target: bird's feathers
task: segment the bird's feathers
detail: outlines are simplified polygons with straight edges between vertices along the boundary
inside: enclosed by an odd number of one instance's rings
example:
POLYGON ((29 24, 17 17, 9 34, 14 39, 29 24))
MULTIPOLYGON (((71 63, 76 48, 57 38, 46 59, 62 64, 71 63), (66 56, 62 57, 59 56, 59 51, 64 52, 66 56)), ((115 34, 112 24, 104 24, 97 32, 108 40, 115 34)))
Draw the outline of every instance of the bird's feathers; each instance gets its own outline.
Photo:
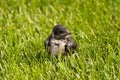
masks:
POLYGON ((61 55, 68 55, 66 54, 70 52, 74 53, 74 51, 77 47, 77 45, 72 39, 70 36, 71 33, 67 30, 67 28, 62 25, 57 25, 53 28, 52 32, 44 42, 45 48, 48 52, 48 53, 55 54, 53 55, 58 56, 60 52, 61 53, 63 54, 61 55))

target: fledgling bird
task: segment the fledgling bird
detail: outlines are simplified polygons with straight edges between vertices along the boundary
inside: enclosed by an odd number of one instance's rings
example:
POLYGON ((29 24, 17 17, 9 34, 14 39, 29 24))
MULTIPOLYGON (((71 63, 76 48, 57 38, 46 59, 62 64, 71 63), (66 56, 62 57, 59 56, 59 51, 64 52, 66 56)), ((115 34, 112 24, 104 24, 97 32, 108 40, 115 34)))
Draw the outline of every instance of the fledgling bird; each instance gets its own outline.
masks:
POLYGON ((70 52, 74 53, 74 51, 77 47, 77 45, 72 39, 70 35, 71 35, 71 33, 65 26, 61 25, 58 25, 54 26, 54 27, 51 34, 50 34, 48 38, 44 41, 45 49, 48 50, 49 53, 55 55, 53 56, 58 57, 59 54, 62 54, 63 56, 68 54, 70 52))

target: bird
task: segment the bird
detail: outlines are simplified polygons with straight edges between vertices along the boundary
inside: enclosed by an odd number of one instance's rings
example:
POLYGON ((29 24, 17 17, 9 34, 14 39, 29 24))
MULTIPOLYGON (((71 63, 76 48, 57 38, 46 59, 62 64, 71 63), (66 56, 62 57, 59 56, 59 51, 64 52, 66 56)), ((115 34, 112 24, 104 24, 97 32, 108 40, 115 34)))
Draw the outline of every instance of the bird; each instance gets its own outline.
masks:
POLYGON ((52 30, 52 31, 48 37, 46 38, 44 42, 45 50, 47 50, 49 54, 53 54, 56 58, 57 57, 61 54, 63 56, 64 56, 68 55, 71 51, 72 55, 77 47, 77 44, 75 43, 71 37, 71 33, 72 34, 64 25, 58 24, 59 25, 55 25, 53 29, 52 30))

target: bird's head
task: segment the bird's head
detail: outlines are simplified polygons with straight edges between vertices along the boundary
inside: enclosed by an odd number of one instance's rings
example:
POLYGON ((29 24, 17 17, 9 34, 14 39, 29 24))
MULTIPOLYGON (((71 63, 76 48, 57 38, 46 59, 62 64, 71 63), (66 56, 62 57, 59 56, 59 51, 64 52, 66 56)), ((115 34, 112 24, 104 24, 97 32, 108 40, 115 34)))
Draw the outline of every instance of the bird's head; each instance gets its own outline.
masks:
POLYGON ((57 39, 63 39, 67 37, 67 36, 71 34, 67 28, 62 25, 57 25, 53 28, 52 35, 53 37, 57 39))

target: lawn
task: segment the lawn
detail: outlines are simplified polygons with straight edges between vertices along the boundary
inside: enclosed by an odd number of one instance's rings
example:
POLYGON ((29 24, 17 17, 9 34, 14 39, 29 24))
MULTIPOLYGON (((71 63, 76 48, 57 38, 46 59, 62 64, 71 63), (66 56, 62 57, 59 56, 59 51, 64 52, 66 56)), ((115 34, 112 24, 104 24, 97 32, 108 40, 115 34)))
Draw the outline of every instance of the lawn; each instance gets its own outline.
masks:
POLYGON ((120 0, 1 0, 0 3, 0 80, 119 80, 120 78, 120 0), (44 45, 44 41, 48 36, 51 32, 55 24, 62 24, 66 26, 72 33, 72 37, 77 44, 78 44, 78 48, 75 52, 74 56, 69 55, 63 58, 56 59, 54 56, 48 54, 45 50, 44 45))

